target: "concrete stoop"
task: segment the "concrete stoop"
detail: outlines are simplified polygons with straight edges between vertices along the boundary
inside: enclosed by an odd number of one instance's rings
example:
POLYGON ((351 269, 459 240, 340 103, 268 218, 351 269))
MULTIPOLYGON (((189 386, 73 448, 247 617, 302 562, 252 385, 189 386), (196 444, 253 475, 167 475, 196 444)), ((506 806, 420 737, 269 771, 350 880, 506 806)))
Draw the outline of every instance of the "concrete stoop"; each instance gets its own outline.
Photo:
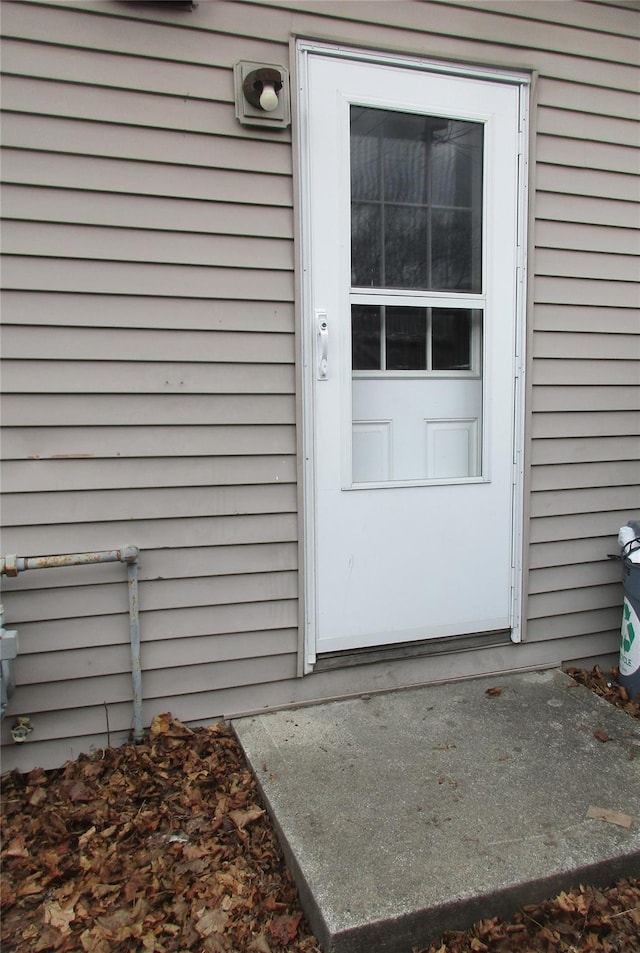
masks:
POLYGON ((508 917, 520 907, 582 883, 604 884, 624 876, 640 876, 640 724, 556 670, 469 680, 342 700, 235 720, 234 728, 259 782, 314 933, 325 950, 334 953, 411 953, 412 946, 424 947, 448 929, 465 929, 480 918, 496 915, 508 917), (607 819, 587 816, 594 807, 607 819))

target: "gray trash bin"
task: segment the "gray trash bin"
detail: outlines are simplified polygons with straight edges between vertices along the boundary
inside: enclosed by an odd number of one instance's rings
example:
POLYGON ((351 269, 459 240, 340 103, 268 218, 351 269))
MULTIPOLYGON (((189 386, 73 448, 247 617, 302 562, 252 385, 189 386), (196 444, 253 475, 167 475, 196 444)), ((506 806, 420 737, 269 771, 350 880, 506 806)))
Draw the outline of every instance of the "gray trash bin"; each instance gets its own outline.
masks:
POLYGON ((627 526, 621 528, 619 539, 622 545, 621 553, 623 590, 624 594, 619 663, 619 683, 627 689, 632 700, 640 698, 640 521, 630 521, 627 526))

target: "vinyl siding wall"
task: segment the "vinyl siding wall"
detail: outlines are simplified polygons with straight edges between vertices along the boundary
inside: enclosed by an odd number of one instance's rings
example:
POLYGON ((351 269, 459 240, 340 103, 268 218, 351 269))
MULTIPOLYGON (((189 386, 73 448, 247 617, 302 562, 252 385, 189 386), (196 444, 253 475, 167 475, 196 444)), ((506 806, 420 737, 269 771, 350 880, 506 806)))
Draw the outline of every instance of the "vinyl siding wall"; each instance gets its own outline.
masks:
MULTIPOLYGON (((608 560, 619 525, 638 513, 640 460, 640 331, 638 313, 638 10, 631 5, 584 2, 206 2, 191 12, 130 2, 3 3, 4 281, 3 324, 3 554, 30 555, 108 549, 130 542, 140 547, 144 722, 165 709, 190 722, 358 691, 603 655, 616 649, 621 597, 618 567, 608 560), (430 57, 538 71, 532 115, 536 159, 532 174, 525 548, 526 644, 422 659, 379 663, 296 678, 299 622, 295 266, 291 130, 272 132, 236 123, 231 69, 238 58, 290 65, 290 37, 297 35, 430 57)), ((93 746, 122 740, 132 721, 126 571, 117 565, 25 572, 2 585, 7 624, 19 629, 18 688, 2 726, 5 767, 55 764, 93 746), (9 727, 18 714, 29 715, 35 728, 27 745, 11 745, 9 727)))

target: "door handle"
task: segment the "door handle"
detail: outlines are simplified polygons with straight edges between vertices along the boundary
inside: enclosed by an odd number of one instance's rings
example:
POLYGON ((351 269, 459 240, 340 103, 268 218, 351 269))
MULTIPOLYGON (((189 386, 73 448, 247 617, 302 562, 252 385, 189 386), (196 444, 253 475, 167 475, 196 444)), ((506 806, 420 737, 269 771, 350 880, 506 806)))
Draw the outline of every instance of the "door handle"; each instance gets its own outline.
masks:
POLYGON ((326 380, 328 371, 328 324, 326 311, 318 310, 316 312, 318 356, 317 380, 326 380))

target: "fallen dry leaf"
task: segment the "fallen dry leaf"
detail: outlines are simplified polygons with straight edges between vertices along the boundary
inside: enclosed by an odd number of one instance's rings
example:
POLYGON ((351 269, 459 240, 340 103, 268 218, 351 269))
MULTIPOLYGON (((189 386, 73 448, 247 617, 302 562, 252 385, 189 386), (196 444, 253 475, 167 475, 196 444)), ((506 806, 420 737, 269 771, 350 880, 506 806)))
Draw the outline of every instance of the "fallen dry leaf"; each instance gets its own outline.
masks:
POLYGON ((155 716, 152 720, 150 728, 150 734, 153 739, 159 735, 165 735, 170 738, 183 738, 193 735, 193 730, 177 719, 173 718, 172 713, 164 713, 155 716))
POLYGON ((62 908, 58 902, 45 902, 43 910, 43 921, 45 925, 50 925, 64 933, 70 933, 70 923, 77 917, 73 908, 62 908))
POLYGON ((568 668, 567 672, 574 680, 577 685, 583 685, 617 707, 625 711, 636 719, 640 719, 640 696, 635 700, 630 700, 627 689, 618 684, 618 669, 612 669, 606 672, 602 671, 598 665, 591 670, 568 668))
POLYGON ((485 694, 490 697, 497 697, 501 695, 503 690, 500 686, 496 686, 490 688, 486 690, 485 694))
POLYGON ((43 893, 43 887, 38 878, 39 874, 34 874, 33 876, 19 884, 16 891, 16 897, 18 898, 31 897, 43 893))
POLYGON ((586 817, 600 820, 626 828, 631 828, 633 818, 630 815, 594 806, 589 806, 586 817))
POLYGON ((224 910, 220 909, 207 910, 203 909, 196 912, 195 917, 196 917, 195 928, 202 937, 207 937, 213 933, 223 933, 229 922, 229 916, 224 910))
POLYGON ((2 853, 7 857, 21 857, 25 858, 29 856, 29 853, 25 846, 24 839, 21 835, 16 837, 14 837, 2 853))
POLYGON ((46 792, 42 787, 38 787, 33 793, 29 799, 29 803, 34 807, 38 806, 42 804, 47 801, 47 796, 46 792))
POLYGON ((72 802, 91 801, 95 796, 95 792, 86 784, 81 780, 74 780, 62 786, 61 790, 72 802))
POLYGON ((235 823, 239 830, 243 830, 245 827, 264 815, 265 811, 257 806, 255 806, 246 811, 236 810, 229 811, 229 816, 235 823))
POLYGON ((271 948, 266 938, 262 932, 250 941, 248 948, 251 953, 272 953, 271 948))
POLYGON ((268 924, 266 929, 269 937, 281 945, 286 946, 295 938, 302 915, 298 914, 295 915, 282 915, 274 917, 268 924))
POLYGON ((615 886, 602 891, 582 886, 536 905, 526 906, 516 914, 511 922, 505 922, 497 917, 480 921, 467 931, 448 931, 441 940, 428 947, 414 947, 412 953, 538 953, 639 953, 638 936, 635 914, 640 910, 640 880, 622 880, 615 886))
POLYGON ((606 731, 602 729, 594 732, 594 736, 599 742, 605 743, 613 739, 606 731))

